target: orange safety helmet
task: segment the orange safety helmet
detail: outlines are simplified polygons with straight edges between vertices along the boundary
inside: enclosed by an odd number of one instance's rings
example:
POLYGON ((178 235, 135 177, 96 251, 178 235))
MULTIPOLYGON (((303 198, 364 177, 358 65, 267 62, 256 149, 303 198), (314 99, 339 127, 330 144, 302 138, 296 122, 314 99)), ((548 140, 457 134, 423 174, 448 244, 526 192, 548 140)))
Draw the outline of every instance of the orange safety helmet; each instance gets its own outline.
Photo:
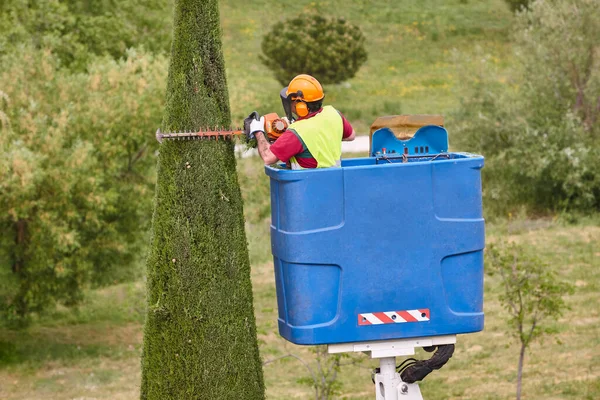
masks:
POLYGON ((307 103, 310 103, 322 100, 324 97, 323 89, 318 80, 311 76, 306 74, 301 74, 293 78, 287 87, 283 88, 280 94, 284 110, 289 120, 292 121, 292 101, 296 102, 296 107, 295 112, 300 118, 309 114, 307 103))

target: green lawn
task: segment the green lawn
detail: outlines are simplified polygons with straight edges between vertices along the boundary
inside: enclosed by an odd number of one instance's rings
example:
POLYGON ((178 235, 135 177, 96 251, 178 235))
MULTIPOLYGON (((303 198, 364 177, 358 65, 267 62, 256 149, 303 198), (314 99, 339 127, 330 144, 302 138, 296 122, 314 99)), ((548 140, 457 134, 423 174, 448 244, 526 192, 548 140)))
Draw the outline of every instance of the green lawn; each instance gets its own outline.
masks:
MULTIPOLYGON (((140 379, 140 357, 145 298, 144 280, 89 291, 86 301, 76 313, 61 309, 38 320, 24 333, 0 329, 0 399, 137 399, 140 379)), ((487 225, 488 243, 505 236, 534 250, 559 273, 560 277, 573 283, 576 291, 566 300, 571 308, 560 320, 551 323, 558 332, 557 336, 533 345, 526 358, 523 394, 530 399, 597 399, 600 395, 600 308, 598 304, 600 285, 600 228, 597 218, 569 225, 553 220, 532 221, 523 219, 487 225)), ((458 399, 506 399, 514 397, 518 345, 506 333, 505 314, 498 301, 498 282, 485 278, 485 299, 486 327, 482 333, 459 336, 455 355, 442 370, 432 373, 421 386, 426 400, 458 399)), ((247 232, 251 255, 255 310, 262 358, 266 362, 290 353, 315 368, 315 356, 309 348, 293 345, 280 338, 277 331, 277 306, 269 244, 268 178, 263 175, 259 159, 242 159, 238 167, 246 208, 247 232)), ((301 381, 309 376, 308 370, 295 358, 289 357, 264 365, 268 399, 311 398, 313 390, 301 381)), ((355 360, 345 359, 339 379, 342 385, 340 399, 374 399, 370 371, 377 363, 358 355, 355 360)))
POLYGON ((460 70, 482 67, 469 58, 480 51, 491 55, 490 61, 499 71, 499 78, 512 59, 509 39, 512 15, 503 0, 435 0, 419 1, 407 0, 351 1, 341 0, 303 1, 254 1, 226 0, 221 3, 221 15, 224 37, 223 43, 233 120, 240 123, 251 110, 256 109, 261 113, 274 112, 282 113, 279 97, 280 85, 258 58, 262 38, 275 22, 302 12, 317 11, 324 15, 343 16, 350 22, 360 27, 365 35, 369 58, 356 77, 343 84, 325 86, 326 100, 343 112, 355 126, 357 132, 364 133, 377 116, 399 114, 447 114, 458 106, 461 89, 460 70))

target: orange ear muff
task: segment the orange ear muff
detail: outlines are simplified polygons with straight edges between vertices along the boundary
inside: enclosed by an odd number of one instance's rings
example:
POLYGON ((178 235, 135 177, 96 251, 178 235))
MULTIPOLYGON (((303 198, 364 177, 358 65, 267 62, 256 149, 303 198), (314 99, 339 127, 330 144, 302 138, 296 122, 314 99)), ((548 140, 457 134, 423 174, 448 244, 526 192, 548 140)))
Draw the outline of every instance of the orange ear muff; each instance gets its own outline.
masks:
POLYGON ((297 101, 295 105, 296 114, 300 117, 304 117, 308 115, 309 113, 307 104, 303 101, 297 101))

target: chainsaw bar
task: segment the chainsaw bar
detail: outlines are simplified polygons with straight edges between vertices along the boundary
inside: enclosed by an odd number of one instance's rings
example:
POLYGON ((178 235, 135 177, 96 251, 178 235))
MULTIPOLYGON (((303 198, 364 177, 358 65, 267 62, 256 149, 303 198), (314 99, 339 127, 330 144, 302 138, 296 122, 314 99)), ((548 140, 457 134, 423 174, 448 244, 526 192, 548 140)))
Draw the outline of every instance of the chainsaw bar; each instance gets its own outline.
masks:
POLYGON ((162 143, 163 139, 174 140, 196 140, 198 139, 219 140, 219 138, 230 139, 234 136, 239 136, 244 134, 243 129, 230 130, 226 130, 222 128, 213 130, 209 129, 205 130, 185 132, 161 132, 159 127, 156 132, 156 138, 159 143, 162 143))

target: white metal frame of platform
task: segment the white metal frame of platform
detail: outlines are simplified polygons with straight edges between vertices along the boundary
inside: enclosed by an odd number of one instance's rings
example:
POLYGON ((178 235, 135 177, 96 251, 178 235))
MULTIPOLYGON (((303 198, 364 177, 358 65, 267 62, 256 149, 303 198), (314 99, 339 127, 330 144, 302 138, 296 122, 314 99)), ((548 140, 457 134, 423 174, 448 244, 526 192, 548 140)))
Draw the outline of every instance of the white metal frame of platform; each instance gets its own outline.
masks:
POLYGON ((375 380, 376 400, 423 400, 418 384, 414 383, 410 384, 402 381, 399 374, 396 371, 396 357, 414 355, 417 347, 428 347, 456 343, 456 335, 446 335, 444 336, 438 336, 363 342, 358 342, 335 344, 328 345, 328 353, 332 354, 348 352, 361 352, 366 354, 370 354, 371 359, 380 359, 380 372, 375 375, 375 380))

